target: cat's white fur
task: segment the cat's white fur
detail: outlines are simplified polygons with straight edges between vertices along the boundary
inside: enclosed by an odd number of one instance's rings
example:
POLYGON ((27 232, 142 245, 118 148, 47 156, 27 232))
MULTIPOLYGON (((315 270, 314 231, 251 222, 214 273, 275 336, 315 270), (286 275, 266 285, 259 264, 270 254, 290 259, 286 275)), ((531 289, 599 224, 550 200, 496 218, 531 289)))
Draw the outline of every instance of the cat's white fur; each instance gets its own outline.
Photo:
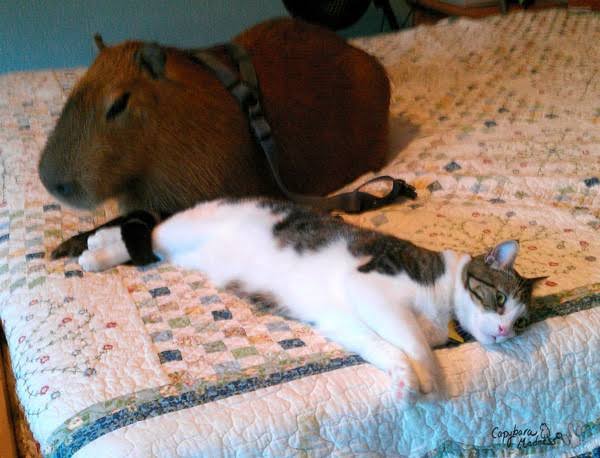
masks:
MULTIPOLYGON (((168 262, 205 272, 218 287, 233 281, 241 281, 248 291, 268 291, 295 317, 315 324, 318 331, 391 375, 397 398, 406 401, 419 394, 440 392, 439 370, 431 347, 445 343, 448 338, 448 323, 455 315, 463 327, 483 343, 492 343, 509 337, 494 337, 500 324, 510 329, 521 312, 509 296, 503 316, 488 312, 475 305, 461 278, 470 256, 444 250, 445 273, 431 286, 420 285, 404 273, 394 276, 374 272, 362 273, 356 269, 367 260, 353 257, 342 239, 314 252, 299 253, 290 246, 282 246, 272 233, 273 225, 284 217, 251 201, 232 203, 212 201, 175 215, 156 227, 153 233, 153 247, 156 254, 168 262)), ((86 271, 100 271, 124 262, 126 250, 120 237, 120 228, 108 228, 98 232, 88 240, 88 249, 78 260, 86 271)))

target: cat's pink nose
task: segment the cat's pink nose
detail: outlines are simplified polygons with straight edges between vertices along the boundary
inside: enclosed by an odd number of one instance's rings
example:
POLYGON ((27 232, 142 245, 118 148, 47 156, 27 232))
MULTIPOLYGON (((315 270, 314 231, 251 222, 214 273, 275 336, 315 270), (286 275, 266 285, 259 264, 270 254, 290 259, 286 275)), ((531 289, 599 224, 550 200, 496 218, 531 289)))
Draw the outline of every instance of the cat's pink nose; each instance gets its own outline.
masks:
POLYGON ((499 325, 498 328, 498 335, 500 336, 504 336, 508 335, 508 329, 505 327, 501 325, 499 325))

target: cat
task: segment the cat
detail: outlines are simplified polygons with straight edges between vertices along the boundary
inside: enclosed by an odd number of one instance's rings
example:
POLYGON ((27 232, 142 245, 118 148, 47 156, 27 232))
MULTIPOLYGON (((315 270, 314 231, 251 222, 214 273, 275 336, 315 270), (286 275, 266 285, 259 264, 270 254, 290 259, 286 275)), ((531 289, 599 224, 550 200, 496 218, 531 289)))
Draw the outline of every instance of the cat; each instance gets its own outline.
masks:
MULTIPOLYGON (((241 282, 248 291, 269 292, 289 316, 313 324, 318 331, 389 374, 396 399, 409 403, 422 395, 439 395, 443 390, 439 367, 431 348, 448 342, 448 322, 454 319, 479 342, 486 345, 502 342, 515 335, 515 323, 526 319, 534 285, 540 278, 527 279, 520 276, 513 267, 519 248, 518 242, 511 240, 501 242, 486 254, 473 257, 449 250, 438 252, 419 247, 408 241, 352 225, 338 218, 287 202, 260 198, 252 199, 211 201, 177 214, 154 227, 148 240, 158 258, 186 268, 202 270, 219 288, 233 282, 241 282)), ((88 249, 78 259, 85 271, 100 271, 129 260, 130 256, 119 226, 99 231, 88 240, 88 249)))

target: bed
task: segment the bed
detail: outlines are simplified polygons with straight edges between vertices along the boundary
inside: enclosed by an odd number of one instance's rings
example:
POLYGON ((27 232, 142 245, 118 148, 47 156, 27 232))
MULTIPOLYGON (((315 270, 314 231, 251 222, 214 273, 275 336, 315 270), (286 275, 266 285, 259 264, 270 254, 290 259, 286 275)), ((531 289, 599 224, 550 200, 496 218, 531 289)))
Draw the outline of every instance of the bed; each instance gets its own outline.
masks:
POLYGON ((46 254, 64 238, 99 224, 116 213, 112 203, 90 213, 63 208, 45 192, 36 175, 36 159, 72 85, 83 69, 0 75, 0 145, 2 197, 0 207, 0 311, 12 376, 17 437, 22 454, 54 457, 239 456, 396 456, 435 457, 458 456, 600 456, 600 267, 600 16, 548 10, 479 20, 449 20, 399 33, 355 40, 356 44, 383 60, 393 84, 392 127, 395 155, 383 173, 404 178, 416 187, 420 198, 346 219, 361 225, 399 235, 433 249, 451 248, 477 254, 501 239, 518 238, 522 246, 516 268, 525 276, 549 276, 536 291, 531 325, 518 337, 490 349, 472 341, 436 349, 448 387, 448 399, 421 401, 407 409, 396 404, 390 391, 388 376, 302 324, 265 313, 248 298, 215 289, 203 275, 162 264, 148 268, 119 267, 101 274, 85 274, 73 259, 50 261, 46 254))

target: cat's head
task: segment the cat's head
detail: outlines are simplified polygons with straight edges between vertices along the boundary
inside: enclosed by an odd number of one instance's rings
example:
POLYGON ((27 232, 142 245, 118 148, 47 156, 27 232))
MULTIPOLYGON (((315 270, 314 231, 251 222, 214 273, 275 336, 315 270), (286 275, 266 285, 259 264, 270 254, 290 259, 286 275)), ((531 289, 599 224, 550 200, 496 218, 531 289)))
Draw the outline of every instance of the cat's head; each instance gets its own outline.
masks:
POLYGON ((534 284, 545 277, 527 279, 520 276, 513 266, 519 250, 519 243, 513 240, 509 240, 499 244, 486 254, 476 256, 466 263, 461 276, 461 287, 457 288, 457 295, 455 299, 456 316, 461 326, 483 344, 489 344, 501 342, 515 335, 515 328, 522 328, 528 319, 528 312, 534 284))

